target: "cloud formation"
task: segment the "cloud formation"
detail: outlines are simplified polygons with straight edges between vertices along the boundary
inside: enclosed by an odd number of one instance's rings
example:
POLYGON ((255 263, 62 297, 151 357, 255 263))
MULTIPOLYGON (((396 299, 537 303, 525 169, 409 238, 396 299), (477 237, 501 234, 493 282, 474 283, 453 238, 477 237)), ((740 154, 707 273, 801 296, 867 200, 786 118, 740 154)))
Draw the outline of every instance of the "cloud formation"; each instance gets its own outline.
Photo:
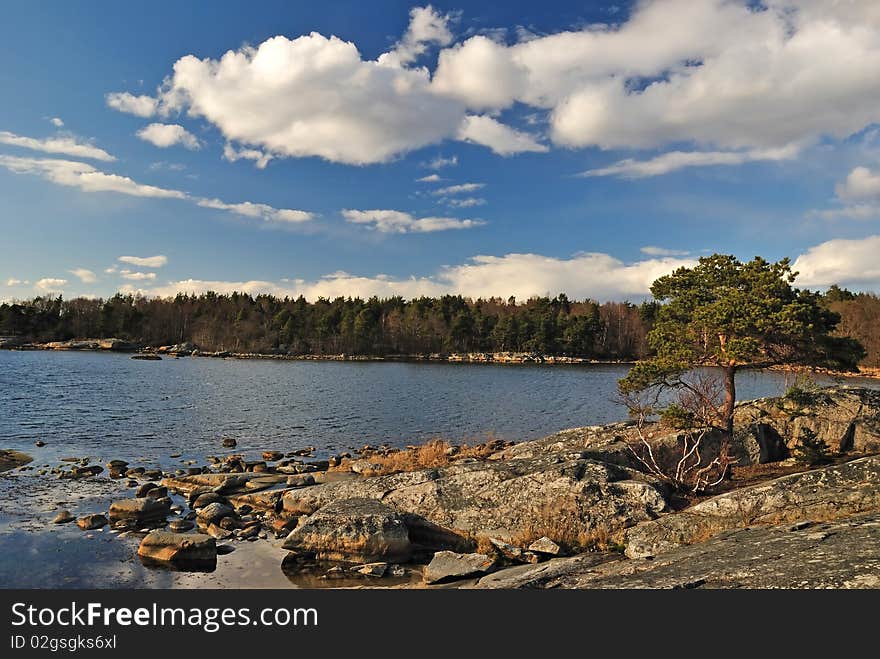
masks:
POLYGON ((382 233, 425 233, 448 230, 467 229, 480 226, 485 223, 479 220, 442 217, 427 217, 417 218, 408 213, 395 210, 343 210, 340 214, 350 223, 366 225, 382 233))
POLYGON ((0 131, 0 144, 4 144, 52 154, 59 154, 110 162, 117 159, 104 150, 87 143, 83 143, 73 136, 59 136, 42 139, 22 136, 6 131, 0 131))
POLYGON ((35 282, 34 288, 43 293, 53 293, 62 292, 68 283, 68 280, 60 278, 42 278, 35 282))
POLYGON ((858 286, 880 291, 880 259, 876 258, 880 250, 880 235, 875 235, 855 240, 845 239, 833 239, 810 248, 793 262, 793 269, 799 273, 797 280, 798 285, 816 287, 825 287, 833 284, 858 286))
POLYGON ((166 265, 168 261, 167 257, 163 255, 156 255, 148 257, 128 256, 121 256, 116 259, 120 262, 140 267, 156 268, 160 268, 166 265))
POLYGON ((190 150, 196 150, 200 148, 200 144, 197 138, 183 127, 177 124, 152 123, 147 126, 139 130, 136 134, 140 139, 151 143, 155 146, 161 148, 167 148, 179 144, 190 150))
POLYGON ((132 114, 140 117, 147 118, 155 115, 158 111, 159 103, 157 99, 148 95, 142 95, 136 96, 127 92, 114 92, 106 95, 105 99, 108 107, 124 113, 132 114))
POLYGON ((72 274, 78 278, 81 282, 86 283, 93 283, 97 281, 97 278, 94 272, 85 268, 76 268, 69 271, 72 274))
POLYGON ((278 209, 266 204, 249 202, 233 203, 227 203, 217 199, 200 199, 195 203, 202 207, 226 211, 242 216, 267 221, 290 223, 300 223, 310 221, 315 217, 313 213, 300 210, 288 209, 278 209))

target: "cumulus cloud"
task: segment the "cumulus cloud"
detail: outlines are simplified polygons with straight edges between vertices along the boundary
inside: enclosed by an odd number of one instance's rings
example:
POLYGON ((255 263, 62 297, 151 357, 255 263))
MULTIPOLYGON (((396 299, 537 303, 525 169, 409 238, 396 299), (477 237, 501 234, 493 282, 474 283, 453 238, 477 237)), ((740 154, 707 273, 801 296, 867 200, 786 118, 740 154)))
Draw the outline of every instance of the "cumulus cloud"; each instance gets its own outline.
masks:
POLYGON ((255 166, 259 169, 264 169, 272 158, 271 154, 268 154, 258 149, 251 149, 245 148, 237 149, 232 145, 228 143, 224 145, 223 158, 230 162, 235 162, 242 159, 255 161, 255 166))
POLYGON ((139 130, 136 134, 140 139, 151 143, 160 148, 167 148, 179 144, 190 150, 196 150, 200 148, 200 143, 196 137, 182 126, 177 124, 152 123, 147 126, 139 130))
POLYGON ((306 222, 314 218, 314 214, 306 211, 290 209, 278 209, 266 204, 249 202, 233 203, 227 203, 217 199, 200 199, 195 203, 202 207, 226 211, 245 217, 270 221, 292 223, 299 223, 306 222))
POLYGON ((85 268, 76 268, 69 271, 72 274, 78 278, 81 282, 86 283, 93 283, 97 281, 97 278, 94 272, 85 268))
POLYGON ((153 116, 158 112, 159 104, 158 99, 147 95, 136 96, 127 92, 115 92, 106 95, 105 99, 108 106, 109 107, 118 111, 146 118, 153 116))
POLYGON ((499 155, 506 156, 524 152, 545 152, 549 150, 547 146, 537 142, 533 136, 527 133, 519 131, 507 126, 488 116, 473 116, 465 117, 456 136, 461 140, 486 146, 499 155))
POLYGON ((453 36, 449 28, 451 16, 438 13, 432 6, 411 8, 409 25, 403 37, 390 52, 382 54, 378 59, 380 64, 392 66, 400 66, 409 64, 425 53, 430 45, 446 46, 453 41, 453 36))
POLYGON ((439 175, 435 173, 416 179, 416 182, 429 183, 433 183, 445 180, 439 176, 439 175))
POLYGON ((835 186, 836 197, 839 207, 821 210, 817 209, 811 210, 806 216, 811 217, 816 217, 827 220, 874 220, 880 218, 880 175, 866 167, 860 166, 851 170, 844 181, 835 186))
POLYGON ((49 120, 54 126, 60 128, 64 126, 64 123, 62 119, 58 117, 53 117, 49 119, 49 120))
POLYGON ((124 269, 118 274, 125 279, 135 281, 146 281, 155 280, 157 276, 155 272, 141 272, 124 269))
POLYGON ((68 285, 68 280, 60 278, 42 278, 35 283, 34 288, 43 293, 53 293, 60 292, 68 285))
POLYGON ((312 301, 320 297, 358 296, 366 298, 372 295, 383 297, 398 295, 408 298, 448 294, 460 294, 472 297, 515 296, 522 301, 532 296, 566 292, 570 297, 606 300, 634 299, 648 296, 650 284, 657 278, 681 266, 693 265, 693 260, 670 258, 654 258, 627 264, 606 254, 577 254, 570 258, 557 258, 533 254, 509 254, 502 256, 476 256, 464 264, 443 268, 432 276, 395 278, 388 275, 358 276, 340 271, 312 281, 298 279, 275 282, 255 280, 249 281, 211 281, 192 279, 178 281, 146 291, 150 295, 172 296, 180 292, 199 293, 209 291, 229 293, 239 291, 253 294, 262 293, 295 297, 301 295, 312 301))
POLYGON ((815 287, 824 287, 833 284, 869 287, 877 290, 880 286, 880 259, 876 258, 880 250, 880 234, 860 239, 833 239, 810 248, 793 262, 793 269, 799 273, 797 281, 800 285, 815 287))
POLYGON ((485 183, 472 183, 459 184, 445 187, 432 191, 431 194, 437 196, 445 196, 473 192, 485 187, 485 183))
POLYGON ((473 228, 485 224, 479 220, 450 218, 446 217, 427 217, 417 218, 408 213, 394 210, 342 210, 342 216, 350 223, 366 225, 382 233, 425 233, 448 230, 473 228))
POLYGON ((121 256, 116 259, 120 262, 139 267, 160 268, 166 265, 169 259, 164 255, 156 255, 154 256, 145 257, 131 256, 121 256))
POLYGON ((676 151, 668 152, 646 160, 624 159, 606 167, 588 170, 581 173, 580 176, 587 177, 617 176, 627 179, 634 179, 658 176, 686 168, 725 165, 739 165, 747 162, 788 160, 795 157, 799 150, 796 144, 777 149, 767 149, 744 151, 732 151, 690 152, 676 151))
POLYGON ((24 158, 0 155, 0 166, 15 173, 37 175, 56 184, 76 188, 86 192, 113 192, 138 197, 171 198, 183 199, 187 196, 183 192, 137 183, 131 178, 99 171, 89 164, 80 162, 58 159, 46 159, 24 158))
POLYGON ((87 143, 83 143, 73 136, 65 135, 41 139, 17 135, 7 131, 0 131, 0 144, 4 144, 54 154, 59 154, 105 161, 115 161, 116 158, 104 150, 87 143))

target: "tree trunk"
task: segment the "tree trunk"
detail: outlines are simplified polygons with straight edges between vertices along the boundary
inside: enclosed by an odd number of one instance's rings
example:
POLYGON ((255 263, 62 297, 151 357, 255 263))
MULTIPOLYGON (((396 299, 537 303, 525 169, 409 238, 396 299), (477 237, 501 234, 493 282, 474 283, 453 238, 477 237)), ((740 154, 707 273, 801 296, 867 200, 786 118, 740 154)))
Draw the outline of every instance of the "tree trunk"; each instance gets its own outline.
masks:
POLYGON ((733 441, 734 423, 734 416, 736 397, 736 387, 735 382, 736 366, 731 365, 724 368, 725 394, 725 399, 723 409, 722 407, 723 421, 729 441, 733 441))

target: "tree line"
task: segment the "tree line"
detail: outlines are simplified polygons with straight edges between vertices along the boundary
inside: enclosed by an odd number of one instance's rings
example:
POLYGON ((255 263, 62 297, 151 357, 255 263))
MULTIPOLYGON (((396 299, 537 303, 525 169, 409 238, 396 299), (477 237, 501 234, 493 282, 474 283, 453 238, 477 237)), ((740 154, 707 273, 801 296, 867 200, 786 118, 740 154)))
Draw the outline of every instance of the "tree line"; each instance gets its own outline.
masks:
MULTIPOLYGON (((47 296, 0 304, 0 336, 14 336, 37 342, 59 341, 75 338, 115 338, 150 346, 194 342, 201 350, 300 355, 344 354, 376 356, 462 352, 519 352, 609 360, 638 360, 652 354, 646 339, 658 312, 658 303, 575 301, 562 294, 552 297, 535 297, 521 302, 513 298, 472 299, 450 295, 433 298, 340 298, 308 302, 303 298, 279 298, 269 295, 205 293, 198 295, 180 294, 173 298, 151 298, 118 294, 108 299, 73 298, 47 296)), ((880 336, 875 329, 880 318, 880 298, 871 293, 854 293, 835 286, 822 296, 823 303, 841 316, 838 333, 858 339, 868 352, 863 365, 880 367, 880 336)))

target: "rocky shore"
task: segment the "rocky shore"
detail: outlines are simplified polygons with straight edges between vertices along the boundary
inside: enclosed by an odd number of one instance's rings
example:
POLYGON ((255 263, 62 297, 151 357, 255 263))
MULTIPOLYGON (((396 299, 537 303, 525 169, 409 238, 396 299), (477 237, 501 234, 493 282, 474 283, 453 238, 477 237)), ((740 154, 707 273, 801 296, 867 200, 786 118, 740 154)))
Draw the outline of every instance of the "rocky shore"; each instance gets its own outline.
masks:
MULTIPOLYGON (((53 469, 37 469, 36 475, 69 480, 71 484, 103 478, 131 491, 113 501, 106 510, 57 511, 54 524, 74 522, 86 533, 102 529, 138 540, 137 554, 145 566, 210 572, 231 551, 248 551, 249 543, 268 542, 287 551, 281 568, 287 575, 308 575, 314 586, 531 588, 880 587, 880 391, 842 387, 819 390, 806 398, 771 398, 741 403, 737 409, 733 476, 715 493, 684 498, 655 476, 644 472, 630 449, 637 429, 629 423, 571 429, 540 440, 514 444, 497 440, 470 448, 438 442, 406 449, 366 446, 356 453, 317 458, 312 447, 248 457, 234 453, 234 439, 222 442, 232 453, 170 473, 131 465, 119 458, 102 465, 74 457, 53 469), (830 465, 814 468, 799 464, 790 456, 803 429, 812 430, 834 455, 830 465)), ((657 425, 647 429, 657 446, 679 447, 682 435, 657 425)), ((717 449, 718 437, 707 436, 706 455, 717 449)), ((34 471, 33 465, 17 463, 17 470, 34 471)))

